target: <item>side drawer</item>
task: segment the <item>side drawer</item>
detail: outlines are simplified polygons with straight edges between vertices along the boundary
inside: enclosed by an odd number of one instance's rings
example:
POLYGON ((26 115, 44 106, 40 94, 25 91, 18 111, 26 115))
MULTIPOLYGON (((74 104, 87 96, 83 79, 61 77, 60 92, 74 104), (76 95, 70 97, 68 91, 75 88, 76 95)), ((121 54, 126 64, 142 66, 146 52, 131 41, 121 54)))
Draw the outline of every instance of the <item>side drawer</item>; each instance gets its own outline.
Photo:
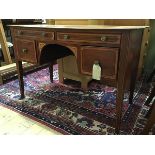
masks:
POLYGON ((37 31, 27 30, 23 30, 15 29, 14 31, 14 35, 20 37, 24 37, 22 36, 26 37, 24 36, 29 37, 33 37, 41 39, 47 39, 54 40, 54 32, 50 32, 49 30, 49 32, 45 31, 37 31))
POLYGON ((102 43, 106 43, 115 44, 119 45, 120 44, 121 36, 120 34, 95 34, 79 33, 64 33, 58 32, 57 35, 57 40, 64 41, 70 41, 81 42, 102 43))
POLYGON ((86 47, 81 47, 81 73, 89 75, 92 75, 92 71, 93 65, 95 61, 98 61, 101 67, 101 77, 105 78, 116 79, 117 75, 118 57, 119 52, 119 48, 113 48, 95 47, 88 46, 86 47))
POLYGON ((15 50, 17 58, 18 59, 24 61, 30 62, 32 63, 36 63, 37 61, 36 51, 35 46, 35 41, 30 40, 22 39, 15 38, 15 45, 16 49, 15 50))

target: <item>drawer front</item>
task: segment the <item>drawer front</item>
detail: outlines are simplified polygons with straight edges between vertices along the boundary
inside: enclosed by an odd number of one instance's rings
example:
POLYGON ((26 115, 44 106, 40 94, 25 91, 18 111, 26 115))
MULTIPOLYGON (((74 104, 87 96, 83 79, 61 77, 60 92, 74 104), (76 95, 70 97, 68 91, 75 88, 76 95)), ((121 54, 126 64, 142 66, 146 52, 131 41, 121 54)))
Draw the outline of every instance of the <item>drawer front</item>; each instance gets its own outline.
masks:
POLYGON ((37 59, 35 47, 35 41, 28 40, 24 39, 20 39, 16 38, 15 40, 16 50, 16 55, 19 60, 28 61, 26 62, 36 63, 37 61, 37 59))
POLYGON ((120 34, 94 34, 78 33, 59 33, 61 32, 57 33, 57 40, 64 41, 70 41, 81 42, 102 43, 118 44, 120 44, 121 36, 120 34))
POLYGON ((39 31, 24 30, 19 30, 15 29, 14 31, 14 35, 17 36, 22 37, 22 36, 26 37, 24 36, 29 37, 35 37, 36 38, 37 37, 41 39, 47 39, 54 40, 54 32, 39 31))
POLYGON ((82 47, 81 50, 81 73, 89 75, 92 75, 92 71, 93 65, 95 61, 98 61, 101 67, 101 76, 105 78, 116 79, 117 73, 118 56, 119 50, 118 48, 112 48, 96 47, 92 47, 88 46, 90 47, 82 47))

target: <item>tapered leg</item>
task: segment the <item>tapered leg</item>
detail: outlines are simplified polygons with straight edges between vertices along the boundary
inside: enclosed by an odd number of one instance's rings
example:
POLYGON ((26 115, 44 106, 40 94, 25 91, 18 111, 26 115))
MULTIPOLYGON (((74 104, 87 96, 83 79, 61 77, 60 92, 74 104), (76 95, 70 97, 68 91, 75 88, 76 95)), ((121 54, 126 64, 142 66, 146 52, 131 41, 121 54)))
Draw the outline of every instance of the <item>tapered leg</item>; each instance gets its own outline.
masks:
POLYGON ((23 76, 23 72, 22 61, 16 61, 16 64, 18 76, 19 81, 20 91, 21 96, 20 99, 21 99, 25 98, 24 91, 24 85, 23 76))
POLYGON ((135 87, 136 81, 137 71, 134 71, 131 76, 133 77, 131 77, 130 86, 130 91, 129 100, 129 104, 132 104, 133 102, 133 98, 135 87))
POLYGON ((54 60, 49 64, 50 79, 50 81, 53 82, 53 65, 58 63, 54 60))
POLYGON ((51 62, 49 65, 50 78, 50 81, 53 82, 53 68, 54 62, 51 62))
POLYGON ((135 86, 136 77, 137 73, 138 64, 140 52, 139 51, 141 43, 141 39, 142 33, 141 31, 133 31, 129 33, 127 32, 122 34, 122 45, 120 54, 119 59, 118 69, 117 86, 116 107, 116 124, 115 133, 118 134, 120 133, 122 116, 122 108, 123 104, 124 94, 126 79, 127 71, 130 66, 128 65, 131 64, 132 64, 131 69, 131 78, 130 91, 131 91, 129 99, 131 104, 132 102, 133 94, 135 86), (135 46, 135 42, 139 45, 140 46, 135 46), (124 45, 126 46, 123 46, 124 45))
POLYGON ((122 109, 124 94, 124 89, 117 87, 117 91, 116 104, 116 124, 115 133, 118 134, 120 133, 121 122, 122 114, 122 109))
POLYGON ((91 80, 82 79, 81 83, 81 87, 85 92, 88 88, 88 82, 91 80))
POLYGON ((122 68, 118 71, 118 75, 117 88, 116 103, 116 124, 115 133, 118 134, 120 133, 121 124, 122 116, 122 109, 124 97, 125 83, 125 74, 126 76, 125 72, 127 67, 127 64, 125 63, 122 65, 120 60, 120 68, 122 68))
POLYGON ((64 83, 63 70, 63 59, 58 59, 57 61, 58 65, 58 69, 59 77, 59 81, 60 83, 64 83))
MULTIPOLYGON (((117 118, 116 123, 116 134, 118 134, 120 130, 121 122, 122 112, 122 108, 124 96, 125 84, 125 72, 123 72, 123 68, 120 72, 119 70, 118 77, 117 91, 116 106, 116 114, 117 118)), ((129 104, 132 104, 133 97, 134 93, 135 85, 136 81, 137 71, 136 71, 132 73, 134 75, 131 75, 130 91, 129 100, 129 104)), ((137 67, 135 66, 134 66, 135 68, 137 67)), ((125 67, 125 64, 124 65, 125 67)))
MULTIPOLYGON (((134 60, 132 64, 131 73, 130 89, 129 102, 129 104, 132 104, 133 103, 133 99, 135 87, 137 78, 138 66, 139 60, 138 62, 139 59, 138 58, 134 60)), ((132 54, 136 56, 133 56, 134 58, 139 57, 135 54, 136 53, 132 54)))
MULTIPOLYGON (((122 114, 122 109, 124 96, 125 82, 125 78, 127 67, 128 48, 125 45, 123 51, 126 51, 126 54, 125 52, 121 52, 120 54, 120 58, 118 66, 119 70, 118 71, 117 89, 116 100, 116 122, 115 133, 118 134, 120 133, 121 124, 122 114)), ((126 34, 122 35, 122 39, 125 43, 128 39, 128 35, 124 35, 126 34)))

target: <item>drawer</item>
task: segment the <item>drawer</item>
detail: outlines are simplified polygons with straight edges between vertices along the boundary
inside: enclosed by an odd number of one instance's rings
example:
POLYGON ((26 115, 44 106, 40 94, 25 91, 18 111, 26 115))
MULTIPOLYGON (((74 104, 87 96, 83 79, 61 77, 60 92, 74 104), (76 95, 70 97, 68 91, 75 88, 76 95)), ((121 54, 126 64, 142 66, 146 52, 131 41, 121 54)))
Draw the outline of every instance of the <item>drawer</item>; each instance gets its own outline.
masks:
POLYGON ((16 53, 17 59, 24 61, 30 62, 32 63, 36 63, 37 61, 37 59, 35 47, 35 41, 28 40, 24 39, 20 39, 16 38, 15 39, 16 53))
POLYGON ((29 37, 37 37, 41 39, 47 39, 54 40, 54 32, 40 31, 36 31, 32 30, 34 31, 30 30, 19 30, 15 29, 14 31, 14 35, 17 36, 22 37, 22 36, 26 37, 24 36, 29 37))
POLYGON ((79 33, 64 33, 58 32, 57 35, 57 40, 66 41, 84 42, 99 43, 105 43, 116 44, 120 44, 121 36, 120 34, 95 34, 79 33))
POLYGON ((116 79, 117 73, 118 59, 119 49, 117 48, 112 48, 96 47, 92 47, 88 46, 86 47, 82 47, 81 50, 81 73, 89 75, 92 75, 92 71, 93 65, 95 61, 99 61, 99 63, 101 67, 101 77, 113 79, 116 79))

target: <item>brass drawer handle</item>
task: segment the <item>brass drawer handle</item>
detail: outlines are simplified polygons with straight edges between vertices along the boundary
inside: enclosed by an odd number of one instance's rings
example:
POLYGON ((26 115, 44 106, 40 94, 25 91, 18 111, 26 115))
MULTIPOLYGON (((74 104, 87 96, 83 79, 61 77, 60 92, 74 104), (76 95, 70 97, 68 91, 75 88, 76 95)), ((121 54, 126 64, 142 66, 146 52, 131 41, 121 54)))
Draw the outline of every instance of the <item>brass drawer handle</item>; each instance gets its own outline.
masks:
POLYGON ((99 62, 100 61, 96 60, 95 59, 94 64, 99 64, 99 62))
POLYGON ((42 37, 45 37, 45 34, 47 33, 43 32, 41 34, 42 37))
POLYGON ((105 41, 106 40, 106 36, 101 36, 101 41, 105 41))
POLYGON ((65 36, 64 34, 64 39, 66 40, 70 38, 70 36, 66 34, 65 36))
POLYGON ((17 35, 22 35, 24 33, 21 31, 16 32, 19 34, 17 35))
POLYGON ((24 54, 28 53, 28 49, 24 48, 23 50, 22 48, 22 53, 26 53, 24 54))

